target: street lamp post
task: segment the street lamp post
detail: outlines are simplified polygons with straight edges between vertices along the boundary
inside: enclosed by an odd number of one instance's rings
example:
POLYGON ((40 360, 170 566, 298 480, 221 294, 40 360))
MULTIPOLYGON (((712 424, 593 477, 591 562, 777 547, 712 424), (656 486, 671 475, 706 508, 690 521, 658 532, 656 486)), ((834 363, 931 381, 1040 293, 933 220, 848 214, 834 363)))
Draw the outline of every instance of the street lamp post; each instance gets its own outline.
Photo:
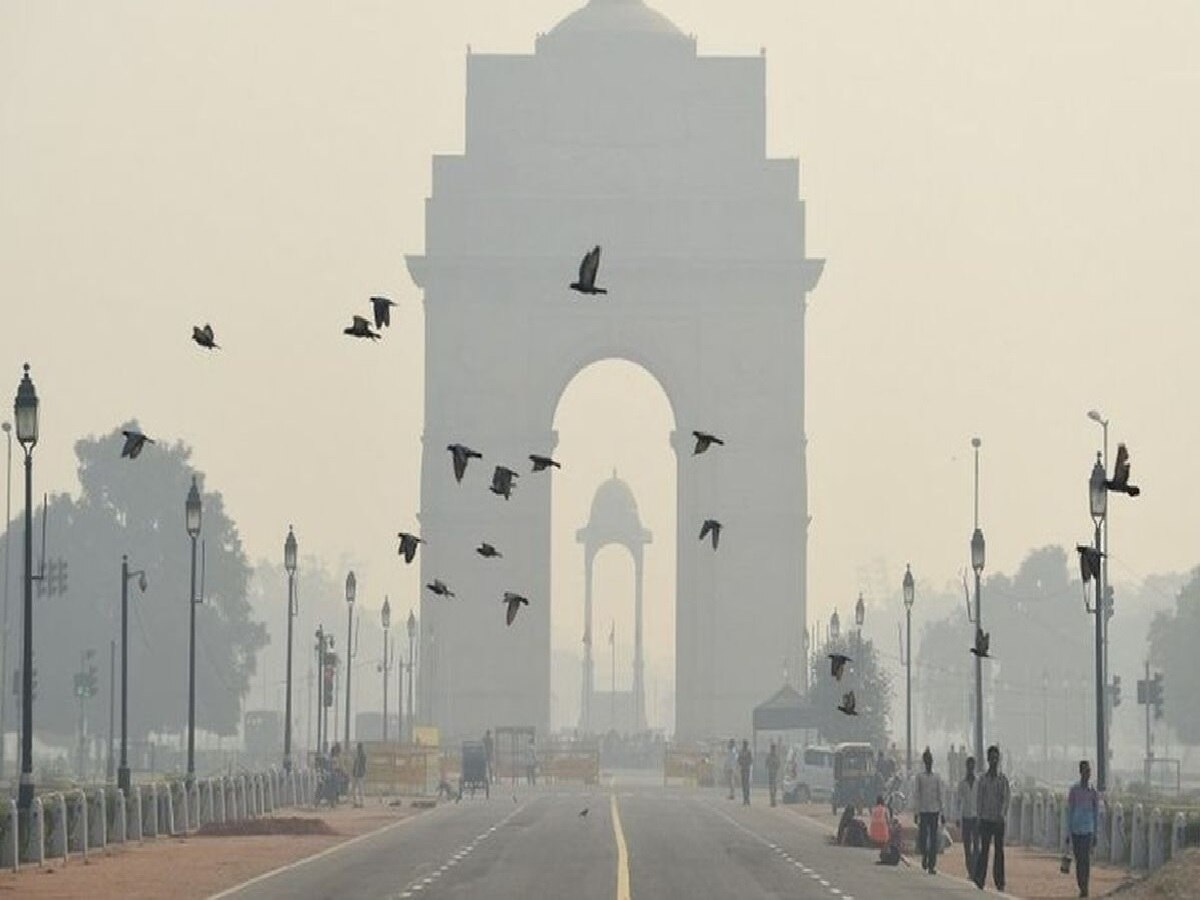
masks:
POLYGON ((414 613, 411 609, 406 625, 409 641, 408 670, 408 718, 409 722, 408 735, 409 743, 413 741, 415 735, 414 702, 414 687, 413 668, 415 653, 415 641, 417 629, 417 621, 414 613))
POLYGON ((348 611, 347 639, 346 650, 346 686, 344 750, 348 755, 350 751, 351 725, 351 701, 352 663, 354 647, 353 630, 353 609, 356 597, 356 577, 352 570, 346 577, 345 592, 348 611))
MULTIPOLYGON (((982 631, 981 608, 981 576, 985 566, 985 539, 979 524, 979 455, 981 440, 976 436, 971 442, 974 449, 974 510, 975 526, 970 543, 971 563, 975 579, 975 603, 974 618, 977 635, 982 631)), ((982 672, 982 656, 975 654, 975 716, 974 731, 976 760, 983 760, 985 756, 984 749, 982 672)))
MULTIPOLYGON (((1097 774, 1097 790, 1103 793, 1106 789, 1107 773, 1107 758, 1105 738, 1105 725, 1103 624, 1105 608, 1104 574, 1102 565, 1097 571, 1094 608, 1095 620, 1095 663, 1097 774)), ((1106 473, 1101 456, 1098 452, 1089 480, 1089 506, 1094 525, 1094 545, 1096 554, 1103 554, 1102 528, 1106 519, 1108 486, 1106 473)))
MULTIPOLYGON (((1103 598, 1104 610, 1102 626, 1103 659, 1104 711, 1106 731, 1105 735, 1106 741, 1111 741, 1112 699, 1110 684, 1111 678, 1109 664, 1109 621, 1114 612, 1108 601, 1108 595, 1111 590, 1107 567, 1110 542, 1110 523, 1106 514, 1102 522, 1103 538, 1101 565, 1104 590, 1103 598)), ((1109 420, 1097 409, 1088 410, 1087 418, 1101 426, 1103 437, 1103 454, 1102 461, 1104 469, 1107 473, 1109 438, 1109 420)), ((1109 755, 1107 745, 1103 756, 1107 760, 1109 755)))
POLYGON ((292 770, 292 682, 293 660, 293 624, 296 613, 294 586, 294 578, 297 566, 297 544, 292 526, 290 524, 284 547, 284 563, 288 578, 287 631, 285 704, 284 743, 284 757, 283 764, 285 773, 292 770))
POLYGON ((128 586, 131 578, 137 578, 140 590, 144 593, 147 586, 147 578, 144 570, 130 572, 127 555, 123 555, 121 566, 121 720, 120 757, 117 778, 119 788, 128 799, 131 791, 131 776, 128 760, 128 734, 127 730, 128 692, 128 586))
MULTIPOLYGON (((0 652, 4 660, 0 669, 0 779, 4 778, 6 771, 7 697, 8 692, 7 673, 10 662, 9 651, 9 582, 11 541, 6 533, 5 548, 2 622, 0 620, 0 639, 3 643, 0 652)), ((0 426, 5 432, 7 447, 5 527, 7 533, 11 522, 11 476, 12 454, 12 424, 5 420, 0 426)))
POLYGON ((23 612, 22 691, 21 769, 17 804, 24 815, 31 810, 34 794, 34 784, 32 750, 33 726, 33 615, 32 522, 32 454, 38 440, 39 423, 38 416, 39 401, 29 374, 29 365, 25 363, 23 376, 18 388, 14 405, 15 430, 25 458, 25 506, 23 612))
POLYGON ((328 733, 326 700, 327 696, 326 685, 327 648, 332 645, 332 636, 326 636, 323 625, 319 625, 316 631, 316 651, 318 662, 317 737, 317 753, 322 756, 325 754, 328 733))
POLYGON ((197 541, 201 528, 202 505, 196 479, 194 475, 185 503, 185 518, 186 530, 191 540, 191 567, 189 605, 189 682, 188 705, 187 772, 187 782, 189 786, 194 782, 195 772, 194 750, 195 746, 195 621, 197 601, 196 593, 197 541))
POLYGON ((903 598, 906 615, 906 649, 905 658, 906 680, 906 769, 907 773, 912 773, 912 722, 911 699, 911 616, 912 608, 915 598, 915 585, 911 570, 911 566, 906 564, 906 572, 902 582, 903 598))
POLYGON ((385 600, 381 612, 381 621, 384 634, 383 641, 383 657, 381 667, 383 680, 382 721, 382 740, 386 744, 388 736, 388 681, 390 669, 389 646, 389 634, 391 611, 389 598, 385 594, 385 600))

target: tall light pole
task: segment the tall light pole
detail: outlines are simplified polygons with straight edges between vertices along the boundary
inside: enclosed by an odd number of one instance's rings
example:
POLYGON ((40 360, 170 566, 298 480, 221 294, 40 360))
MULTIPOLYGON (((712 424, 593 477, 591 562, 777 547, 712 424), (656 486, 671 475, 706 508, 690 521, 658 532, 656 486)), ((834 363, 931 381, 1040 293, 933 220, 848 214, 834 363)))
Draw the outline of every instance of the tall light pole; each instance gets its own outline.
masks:
POLYGON ((408 718, 409 722, 408 737, 410 744, 414 739, 415 735, 414 700, 414 684, 413 669, 415 653, 415 641, 417 629, 417 620, 414 613, 411 609, 406 625, 409 642, 408 671, 408 718))
MULTIPOLYGON (((1106 582, 1102 565, 1097 571, 1094 608, 1095 622, 1095 684, 1096 702, 1097 790, 1103 793, 1106 789, 1107 769, 1107 758, 1105 738, 1105 700, 1103 630, 1105 603, 1104 587, 1106 582)), ((1107 478, 1101 455, 1098 453, 1089 478, 1089 506, 1094 525, 1094 545, 1096 554, 1103 554, 1102 528, 1106 518, 1108 489, 1107 478)))
POLYGON ((195 475, 185 502, 185 520, 186 530, 191 540, 191 569, 189 603, 189 677, 188 710, 187 767, 187 782, 189 786, 194 782, 195 772, 194 750, 195 746, 195 619, 197 602, 196 589, 197 539, 200 533, 202 516, 202 504, 195 475))
POLYGON ((317 741, 317 753, 322 756, 326 753, 326 746, 328 742, 328 728, 327 701, 331 699, 331 691, 326 672, 328 663, 327 654, 333 645, 333 636, 325 633, 323 625, 319 625, 316 631, 316 650, 318 661, 317 741))
POLYGON ((906 615, 906 651, 905 655, 906 681, 906 771, 911 774, 912 770, 912 745, 911 670, 912 666, 911 649, 911 616, 912 608, 915 598, 915 584, 910 565, 906 564, 906 572, 902 581, 903 599, 906 615))
POLYGON ((121 716, 120 739, 120 757, 117 775, 118 787, 128 799, 131 791, 131 776, 128 760, 128 628, 128 587, 131 579, 137 578, 140 590, 144 593, 147 587, 147 578, 144 570, 130 571, 127 555, 123 555, 121 566, 121 716))
POLYGON ((356 597, 356 577, 352 570, 346 577, 345 594, 348 611, 348 616, 346 654, 346 689, 345 712, 344 751, 348 755, 350 751, 351 725, 351 674, 354 650, 353 625, 353 609, 356 597))
POLYGON ((32 504, 32 454, 38 440, 39 423, 38 416, 39 403, 26 362, 23 377, 18 388, 14 405, 15 430, 25 458, 25 507, 23 611, 22 696, 21 768, 18 798, 18 805, 23 814, 28 814, 32 806, 34 791, 32 748, 33 728, 33 633, 32 504))
MULTIPOLYGON (((971 442, 974 452, 974 517, 975 525, 970 543, 971 563, 975 578, 975 601, 974 620, 977 635, 982 632, 981 607, 981 577, 985 564, 985 539, 979 524, 979 452, 982 441, 976 436, 971 442)), ((975 752, 976 760, 983 760, 985 756, 984 750, 982 668, 982 656, 975 654, 975 752)))
POLYGON ((5 434, 7 443, 5 537, 5 549, 2 621, 0 619, 0 651, 3 657, 3 662, 0 666, 0 781, 4 777, 6 770, 7 699, 8 692, 7 676, 10 660, 8 648, 9 616, 9 597, 11 501, 12 429, 12 424, 5 420, 0 426, 5 434))
POLYGON ((288 579, 287 625, 286 670, 284 741, 284 757, 283 764, 285 773, 292 770, 292 683, 293 659, 293 623, 297 613, 294 589, 294 578, 297 566, 297 544, 292 526, 289 524, 289 531, 284 543, 284 563, 288 579))
POLYGON ((383 641, 383 656, 381 668, 383 678, 382 725, 382 740, 386 744, 388 736, 388 684, 390 668, 389 647, 389 632, 391 616, 390 599, 385 594, 385 600, 381 612, 381 621, 384 634, 383 641))
MULTIPOLYGON (((1110 604, 1108 596, 1111 590, 1107 566, 1110 543, 1110 524, 1106 514, 1103 521, 1102 535, 1103 539, 1101 566, 1104 589, 1103 598, 1104 612, 1102 626, 1104 705, 1106 733, 1106 741, 1111 740, 1112 700, 1110 685, 1111 678, 1109 666, 1108 632, 1110 619, 1115 611, 1110 604)), ((1109 439, 1109 420, 1097 409, 1088 410, 1087 418, 1101 426, 1103 435, 1103 467, 1107 472, 1109 439)), ((1109 755, 1107 745, 1104 754, 1106 761, 1109 755)))

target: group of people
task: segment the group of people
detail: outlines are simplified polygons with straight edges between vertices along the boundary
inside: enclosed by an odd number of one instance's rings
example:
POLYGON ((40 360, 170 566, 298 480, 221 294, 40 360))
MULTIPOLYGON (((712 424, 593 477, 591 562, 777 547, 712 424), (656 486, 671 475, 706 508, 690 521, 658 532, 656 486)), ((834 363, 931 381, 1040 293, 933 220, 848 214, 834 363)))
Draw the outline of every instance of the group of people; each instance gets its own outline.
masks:
MULTIPOLYGON (((724 771, 724 781, 728 788, 728 799, 735 800, 739 785, 743 804, 750 805, 750 792, 754 762, 754 755, 748 740, 743 739, 739 750, 736 740, 731 738, 728 742, 725 756, 724 771)), ((779 774, 782 762, 781 746, 775 741, 771 741, 765 761, 765 765, 768 781, 769 802, 772 807, 776 806, 779 786, 779 774)))
POLYGON ((364 786, 367 767, 366 753, 362 743, 358 743, 351 762, 347 768, 346 756, 342 751, 340 743, 335 742, 330 749, 328 756, 320 755, 316 756, 316 766, 321 778, 317 798, 318 804, 323 800, 333 807, 348 791, 354 806, 362 807, 365 801, 364 786))

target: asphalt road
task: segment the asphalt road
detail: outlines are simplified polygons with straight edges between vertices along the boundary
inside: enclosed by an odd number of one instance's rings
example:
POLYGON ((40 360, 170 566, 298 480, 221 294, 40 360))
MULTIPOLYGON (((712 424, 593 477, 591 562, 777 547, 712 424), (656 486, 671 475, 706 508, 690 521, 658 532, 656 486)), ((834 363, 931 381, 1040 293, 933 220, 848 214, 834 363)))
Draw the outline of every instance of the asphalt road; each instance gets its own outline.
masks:
POLYGON ((219 896, 248 900, 305 900, 479 898, 494 900, 538 900, 555 897, 576 900, 702 900, 706 898, 832 900, 905 900, 980 897, 974 885, 946 877, 925 875, 918 866, 875 866, 876 852, 830 846, 827 827, 782 808, 771 809, 759 795, 750 808, 727 800, 719 793, 618 782, 593 789, 538 789, 494 790, 491 798, 446 805, 219 896))

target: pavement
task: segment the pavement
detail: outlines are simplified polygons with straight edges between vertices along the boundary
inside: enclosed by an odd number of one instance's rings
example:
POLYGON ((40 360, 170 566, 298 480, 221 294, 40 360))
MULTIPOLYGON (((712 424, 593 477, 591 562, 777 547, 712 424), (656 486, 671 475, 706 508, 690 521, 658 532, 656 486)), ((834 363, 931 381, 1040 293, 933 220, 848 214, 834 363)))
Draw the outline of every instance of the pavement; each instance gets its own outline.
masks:
POLYGON ((706 898, 833 900, 906 900, 980 897, 975 886, 949 876, 928 876, 917 868, 876 866, 876 851, 833 846, 826 825, 765 804, 765 797, 755 796, 752 807, 729 801, 716 792, 669 788, 647 783, 627 784, 617 782, 593 788, 494 788, 491 796, 444 805, 402 825, 366 835, 212 897, 222 900, 341 900, 352 897, 385 900, 486 897, 501 900, 568 898, 572 900, 702 900, 706 898))

